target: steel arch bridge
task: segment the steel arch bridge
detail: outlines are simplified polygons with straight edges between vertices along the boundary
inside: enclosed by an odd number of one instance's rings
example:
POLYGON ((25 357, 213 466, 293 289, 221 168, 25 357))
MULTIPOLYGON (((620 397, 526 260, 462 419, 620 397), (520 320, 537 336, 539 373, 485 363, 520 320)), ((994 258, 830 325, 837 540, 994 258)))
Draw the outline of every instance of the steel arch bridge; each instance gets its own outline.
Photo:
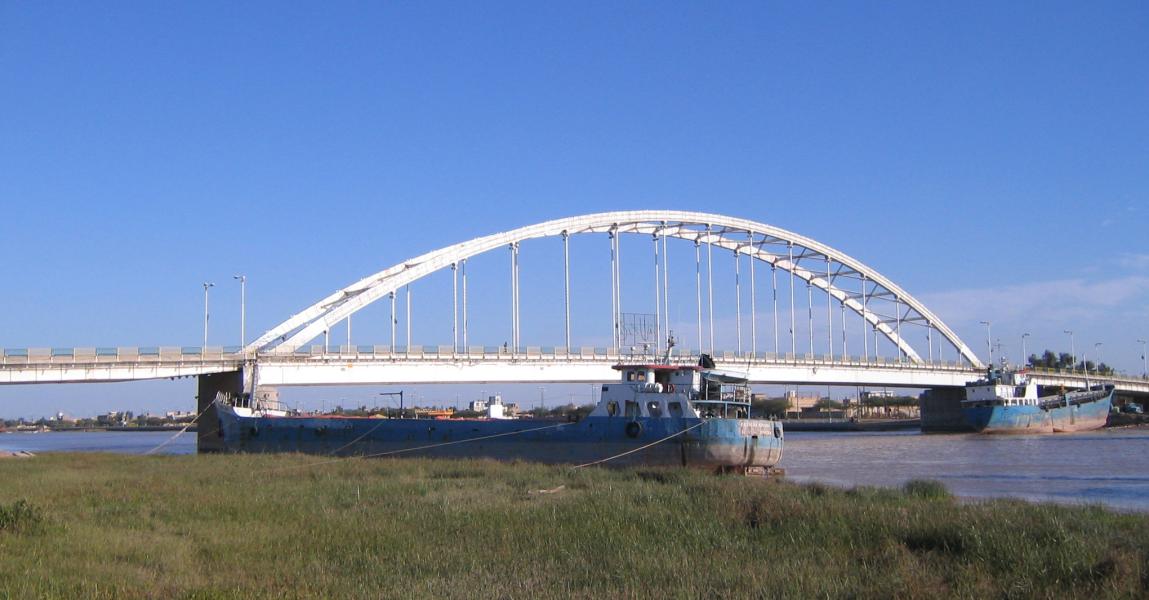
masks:
MULTIPOLYGON (((769 267, 773 287, 775 351, 780 349, 778 338, 778 270, 790 277, 789 328, 791 353, 797 355, 795 280, 806 286, 809 305, 809 353, 813 353, 813 290, 826 296, 827 345, 832 356, 835 348, 833 307, 838 305, 842 315, 840 349, 845 356, 847 309, 869 329, 861 334, 866 358, 870 356, 869 333, 873 333, 875 358, 879 336, 891 342, 898 351, 898 360, 918 364, 933 362, 935 340, 939 358, 944 344, 949 346, 959 359, 974 368, 983 368, 982 362, 952 330, 918 300, 878 272, 842 252, 814 240, 771 225, 723 215, 681 211, 644 210, 601 213, 558 219, 474 239, 420 255, 371 275, 337 291, 267 331, 243 350, 246 355, 263 356, 291 353, 378 300, 391 298, 393 311, 396 292, 422 278, 445 269, 463 272, 463 340, 466 347, 466 260, 503 247, 511 250, 512 341, 516 349, 519 345, 518 250, 521 242, 539 238, 562 237, 565 257, 570 256, 567 243, 571 235, 608 234, 611 245, 611 286, 614 348, 621 346, 621 319, 619 238, 624 234, 648 235, 654 242, 655 279, 662 287, 656 293, 659 318, 658 339, 663 339, 662 309, 669 304, 667 256, 667 239, 685 240, 694 244, 697 314, 700 345, 702 336, 702 260, 705 253, 711 344, 713 350, 713 291, 711 262, 714 247, 735 253, 737 269, 742 257, 748 258, 752 283, 756 263, 769 267), (903 327, 925 329, 926 351, 903 334, 903 327)), ((570 348, 569 263, 566 259, 566 345, 570 348)), ((751 311, 755 310, 753 282, 751 286, 751 311)))

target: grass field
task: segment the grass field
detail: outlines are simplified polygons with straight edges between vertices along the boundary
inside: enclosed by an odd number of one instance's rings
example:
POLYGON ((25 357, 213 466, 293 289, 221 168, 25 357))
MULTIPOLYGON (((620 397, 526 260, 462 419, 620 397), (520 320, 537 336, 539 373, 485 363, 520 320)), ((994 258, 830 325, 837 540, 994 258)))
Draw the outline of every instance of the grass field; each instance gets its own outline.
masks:
POLYGON ((934 482, 912 482, 903 490, 840 490, 678 470, 583 470, 485 461, 329 460, 297 455, 131 456, 96 454, 61 454, 0 461, 0 597, 114 598, 385 597, 1052 597, 1133 597, 1149 595, 1149 516, 1009 501, 959 504, 934 482))

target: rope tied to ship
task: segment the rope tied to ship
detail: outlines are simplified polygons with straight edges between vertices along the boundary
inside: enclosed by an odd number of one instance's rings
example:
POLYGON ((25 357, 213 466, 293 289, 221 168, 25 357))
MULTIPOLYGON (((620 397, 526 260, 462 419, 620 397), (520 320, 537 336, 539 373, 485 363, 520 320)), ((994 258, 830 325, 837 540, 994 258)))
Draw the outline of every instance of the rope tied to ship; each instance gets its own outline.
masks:
POLYGON ((427 449, 495 438, 567 426, 573 424, 568 422, 565 422, 557 424, 496 434, 446 442, 439 443, 385 452, 362 455, 358 457, 365 458, 371 458, 391 455, 414 451, 427 449))
POLYGON ((607 462, 634 453, 641 451, 686 433, 705 424, 705 420, 655 441, 637 448, 632 449, 622 453, 595 461, 590 462, 574 466, 570 469, 574 470, 607 462))
POLYGON ((172 436, 160 444, 144 453, 144 455, 151 455, 174 441, 181 435, 187 431, 192 425, 197 423, 200 418, 215 404, 209 402, 206 407, 181 429, 172 436))
MULTIPOLYGON (((384 452, 356 455, 300 465, 291 465, 275 469, 268 469, 267 471, 287 470, 297 468, 304 468, 336 463, 349 459, 375 458, 459 444, 527 433, 569 426, 569 421, 550 425, 464 439, 419 446, 384 452)), ((346 448, 351 444, 346 444, 334 452, 338 452, 346 448)), ((368 434, 363 434, 354 441, 358 441, 368 434)))
POLYGON ((344 445, 331 452, 331 454, 335 455, 360 441, 375 431, 381 426, 389 420, 387 419, 379 419, 380 422, 366 432, 344 445))

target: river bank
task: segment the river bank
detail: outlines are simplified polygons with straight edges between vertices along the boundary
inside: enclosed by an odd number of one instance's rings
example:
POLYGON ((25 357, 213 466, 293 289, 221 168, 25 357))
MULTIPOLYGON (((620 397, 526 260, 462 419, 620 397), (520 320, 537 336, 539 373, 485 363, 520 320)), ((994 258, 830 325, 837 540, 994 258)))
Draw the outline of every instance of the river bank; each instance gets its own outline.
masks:
MULTIPOLYGON (((864 432, 791 432, 786 434, 786 447, 781 464, 790 480, 805 483, 819 482, 845 488, 860 486, 900 487, 913 478, 939 480, 953 495, 968 499, 1010 497, 1032 501, 1072 504, 1097 503, 1116 509, 1149 513, 1149 479, 1140 457, 1149 456, 1149 429, 1133 427, 1072 434, 1013 436, 987 436, 975 434, 924 434, 914 431, 864 432)), ((0 435, 0 451, 26 451, 41 455, 63 452, 99 452, 125 454, 195 454, 196 435, 188 433, 178 435, 168 432, 74 432, 70 433, 17 433, 0 435)))
POLYGON ((1149 517, 1089 507, 1068 507, 1009 501, 959 503, 935 483, 912 482, 902 490, 863 488, 847 490, 676 470, 606 470, 470 461, 326 459, 302 455, 130 456, 92 453, 47 455, 0 463, 0 563, 0 595, 19 597, 673 597, 1019 595, 1135 596, 1149 593, 1149 517))
POLYGON ((1112 428, 1149 427, 1149 415, 1143 414, 1116 413, 1110 415, 1106 426, 1112 428))
POLYGON ((103 432, 159 432, 166 431, 171 432, 184 431, 195 432, 199 428, 194 424, 189 425, 125 426, 68 427, 60 428, 52 428, 41 426, 20 426, 9 429, 0 429, 0 434, 11 433, 80 433, 103 432))
POLYGON ((782 421, 785 432, 812 432, 872 432, 921 430, 921 419, 832 419, 808 418, 806 419, 787 419, 782 421))

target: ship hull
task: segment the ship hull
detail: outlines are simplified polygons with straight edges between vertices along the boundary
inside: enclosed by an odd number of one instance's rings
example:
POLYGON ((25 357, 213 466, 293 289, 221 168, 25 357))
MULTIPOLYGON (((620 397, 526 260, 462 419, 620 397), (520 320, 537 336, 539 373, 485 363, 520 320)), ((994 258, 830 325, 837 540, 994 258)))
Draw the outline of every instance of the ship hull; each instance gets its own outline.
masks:
POLYGON ((225 405, 219 405, 220 431, 225 452, 294 452, 346 456, 374 456, 458 458, 487 458, 552 463, 582 464, 611 458, 610 465, 640 465, 685 466, 715 469, 773 467, 781 459, 783 442, 782 424, 766 420, 732 419, 589 417, 569 423, 541 420, 460 420, 344 418, 287 416, 243 416, 225 405), (660 443, 650 444, 686 429, 691 430, 660 443))
POLYGON ((1095 430, 1105 426, 1111 409, 1112 399, 1112 390, 1102 395, 1094 392, 1095 399, 1087 398, 1076 402, 1071 394, 1065 406, 1050 409, 1054 432, 1071 432, 1095 430))
POLYGON ((976 431, 988 434, 1012 434, 1074 432, 1094 430, 1104 427, 1111 407, 1112 389, 1104 392, 1087 392, 1060 396, 1057 401, 1036 405, 1008 406, 1001 405, 968 407, 963 409, 963 415, 970 426, 976 431))
POLYGON ((977 432, 989 434, 1019 434, 1054 433, 1053 422, 1049 413, 1036 406, 979 406, 979 407, 963 409, 963 414, 968 424, 977 432))

